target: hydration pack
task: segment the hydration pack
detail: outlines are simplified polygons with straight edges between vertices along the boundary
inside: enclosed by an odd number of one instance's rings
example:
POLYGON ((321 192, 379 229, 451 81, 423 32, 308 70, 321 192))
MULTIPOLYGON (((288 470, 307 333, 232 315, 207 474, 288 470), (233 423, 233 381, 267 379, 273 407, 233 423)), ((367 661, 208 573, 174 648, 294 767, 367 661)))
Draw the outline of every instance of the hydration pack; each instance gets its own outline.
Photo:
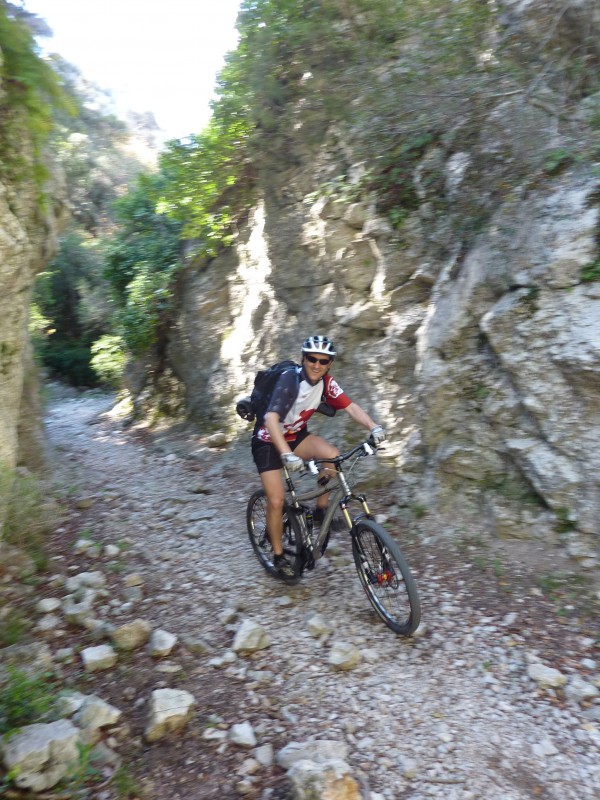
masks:
POLYGON ((237 414, 244 419, 251 422, 257 419, 261 422, 268 407, 275 386, 279 378, 283 373, 293 369, 296 373, 296 377, 299 385, 299 367, 293 360, 284 360, 273 365, 266 369, 258 371, 255 377, 253 390, 249 397, 245 397, 238 401, 236 408, 237 414))

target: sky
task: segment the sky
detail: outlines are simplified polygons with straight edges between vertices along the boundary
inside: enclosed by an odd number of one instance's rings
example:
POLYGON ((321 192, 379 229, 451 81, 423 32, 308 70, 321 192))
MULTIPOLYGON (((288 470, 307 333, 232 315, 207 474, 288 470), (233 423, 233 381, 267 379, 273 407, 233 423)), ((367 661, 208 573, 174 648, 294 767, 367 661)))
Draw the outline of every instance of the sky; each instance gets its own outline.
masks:
POLYGON ((45 19, 53 32, 53 38, 39 41, 48 52, 56 52, 79 68, 84 77, 113 95, 119 116, 123 116, 126 110, 153 113, 166 138, 181 138, 201 131, 210 117, 209 101, 213 96, 216 74, 223 65, 224 54, 236 47, 237 37, 235 26, 240 0, 22 0, 26 10, 45 19))

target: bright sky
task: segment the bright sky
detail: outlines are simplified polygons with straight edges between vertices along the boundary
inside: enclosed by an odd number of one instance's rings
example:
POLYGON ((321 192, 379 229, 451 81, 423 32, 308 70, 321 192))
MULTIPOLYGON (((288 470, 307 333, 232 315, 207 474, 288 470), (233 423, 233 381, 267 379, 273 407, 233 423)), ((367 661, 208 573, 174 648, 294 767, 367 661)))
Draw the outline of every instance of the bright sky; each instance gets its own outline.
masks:
POLYGON ((180 138, 200 131, 209 119, 210 111, 208 104, 213 95, 216 74, 223 65, 224 55, 238 44, 235 26, 240 0, 23 0, 24 7, 47 21, 54 34, 53 38, 39 41, 51 52, 56 52, 80 69, 84 77, 112 93, 121 116, 128 109, 139 112, 152 111, 166 138, 180 138))

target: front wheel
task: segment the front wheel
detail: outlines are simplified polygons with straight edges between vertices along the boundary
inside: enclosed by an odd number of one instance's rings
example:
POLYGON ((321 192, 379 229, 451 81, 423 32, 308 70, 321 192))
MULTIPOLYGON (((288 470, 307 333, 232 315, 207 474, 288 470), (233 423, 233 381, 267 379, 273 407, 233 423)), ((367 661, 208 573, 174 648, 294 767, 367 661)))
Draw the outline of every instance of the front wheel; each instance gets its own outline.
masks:
MULTIPOLYGON (((252 547, 259 561, 266 571, 276 576, 273 560, 273 550, 267 528, 267 499, 263 489, 257 491, 250 497, 247 508, 247 530, 252 547)), ((283 544, 284 552, 300 576, 303 562, 301 557, 302 545, 301 538, 297 530, 298 524, 291 511, 286 506, 284 510, 283 523, 283 544)))
POLYGON ((417 590, 409 568, 398 546, 387 532, 378 524, 370 520, 361 520, 355 524, 352 532, 354 561, 361 582, 371 604, 379 616, 389 628, 398 634, 407 636, 416 630, 420 621, 420 602, 417 590))

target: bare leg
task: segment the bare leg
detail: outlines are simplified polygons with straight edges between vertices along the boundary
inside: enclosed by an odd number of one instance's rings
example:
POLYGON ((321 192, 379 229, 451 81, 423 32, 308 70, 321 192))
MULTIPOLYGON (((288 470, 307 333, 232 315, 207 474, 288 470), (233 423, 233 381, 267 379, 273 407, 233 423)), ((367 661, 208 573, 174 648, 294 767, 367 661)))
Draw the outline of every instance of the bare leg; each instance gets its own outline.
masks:
MULTIPOLYGON (((336 458, 339 454, 339 450, 324 439, 318 436, 311 434, 302 441, 293 452, 304 460, 330 458, 336 458)), ((326 509, 329 501, 329 494, 325 494, 317 499, 317 508, 326 509)), ((328 464, 323 466, 327 468, 328 464)))
POLYGON ((262 483, 267 499, 267 529, 273 549, 275 555, 280 555, 283 551, 282 541, 283 523, 284 488, 280 470, 270 470, 260 474, 262 483))

